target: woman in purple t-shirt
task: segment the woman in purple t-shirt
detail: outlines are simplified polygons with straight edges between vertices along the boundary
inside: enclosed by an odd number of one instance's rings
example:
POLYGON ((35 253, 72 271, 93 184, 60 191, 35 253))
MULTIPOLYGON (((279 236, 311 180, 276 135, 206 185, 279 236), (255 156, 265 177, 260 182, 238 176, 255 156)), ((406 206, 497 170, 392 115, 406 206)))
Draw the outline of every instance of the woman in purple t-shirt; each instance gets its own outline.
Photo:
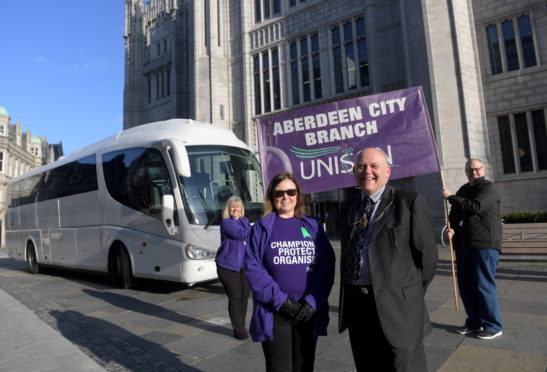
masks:
POLYGON ((328 297, 334 281, 335 256, 332 248, 318 220, 304 215, 304 202, 302 192, 295 178, 289 173, 280 173, 272 179, 265 196, 265 214, 252 228, 245 257, 245 270, 253 295, 253 313, 249 330, 253 340, 262 342, 267 371, 312 371, 314 367, 315 349, 318 335, 325 335, 329 319, 328 314, 328 297))
POLYGON ((246 244, 250 229, 250 225, 248 219, 244 217, 244 208, 242 200, 237 196, 233 196, 229 198, 223 211, 223 219, 220 226, 221 240, 221 244, 216 254, 217 273, 229 299, 228 309, 233 329, 234 337, 241 340, 246 340, 249 336, 245 324, 248 298, 250 293, 248 282, 243 269, 243 261, 245 252, 246 244))

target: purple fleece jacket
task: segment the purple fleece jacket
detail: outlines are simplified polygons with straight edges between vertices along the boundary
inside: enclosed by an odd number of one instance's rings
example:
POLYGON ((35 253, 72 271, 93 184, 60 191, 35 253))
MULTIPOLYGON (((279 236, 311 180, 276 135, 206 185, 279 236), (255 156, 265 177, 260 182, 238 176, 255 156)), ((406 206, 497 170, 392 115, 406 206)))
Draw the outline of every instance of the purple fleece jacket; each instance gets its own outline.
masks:
MULTIPOLYGON (((246 275, 253 293, 253 313, 249 330, 253 341, 269 341, 273 339, 273 312, 277 312, 287 298, 287 294, 282 291, 265 268, 263 260, 265 249, 270 246, 271 233, 275 219, 275 213, 270 213, 255 223, 251 230, 244 261, 246 275)), ((334 282, 335 256, 331 245, 319 221, 314 218, 303 216, 302 221, 303 225, 314 238, 316 250, 316 262, 313 266, 313 275, 309 277, 311 281, 308 293, 305 293, 303 298, 316 312, 316 319, 315 330, 318 335, 326 335, 329 318, 328 297, 334 282)))
POLYGON ((217 252, 215 261, 217 265, 226 269, 238 272, 243 268, 243 264, 247 239, 250 231, 250 224, 247 218, 243 217, 236 219, 231 217, 223 219, 220 226, 221 240, 221 244, 217 252))

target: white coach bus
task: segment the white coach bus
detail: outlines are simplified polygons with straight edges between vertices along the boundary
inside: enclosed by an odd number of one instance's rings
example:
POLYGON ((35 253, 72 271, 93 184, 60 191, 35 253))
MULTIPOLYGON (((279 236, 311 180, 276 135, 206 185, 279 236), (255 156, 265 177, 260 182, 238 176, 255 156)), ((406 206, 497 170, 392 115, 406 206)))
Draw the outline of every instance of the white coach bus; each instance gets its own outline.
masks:
POLYGON ((261 216, 263 196, 259 164, 246 145, 226 128, 178 118, 134 127, 75 152, 66 157, 11 180, 8 184, 9 206, 6 219, 6 236, 8 253, 11 257, 27 261, 29 272, 38 273, 41 266, 52 266, 106 273, 124 288, 132 287, 138 278, 151 278, 192 284, 216 278, 215 254, 220 242, 219 227, 222 209, 230 195, 239 195, 243 200, 247 217, 252 221, 261 216))

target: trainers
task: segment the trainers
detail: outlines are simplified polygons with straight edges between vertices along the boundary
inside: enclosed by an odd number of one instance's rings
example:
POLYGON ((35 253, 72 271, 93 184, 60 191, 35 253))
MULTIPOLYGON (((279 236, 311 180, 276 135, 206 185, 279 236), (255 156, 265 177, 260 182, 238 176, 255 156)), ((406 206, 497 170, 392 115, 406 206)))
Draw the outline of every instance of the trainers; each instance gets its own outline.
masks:
POLYGON ((478 338, 482 339, 486 339, 486 340, 495 338, 502 335, 502 331, 495 332, 486 330, 482 330, 478 335, 478 338))
POLYGON ((482 331, 482 327, 476 328, 471 328, 465 325, 457 329, 456 332, 463 335, 467 335, 468 334, 482 331))

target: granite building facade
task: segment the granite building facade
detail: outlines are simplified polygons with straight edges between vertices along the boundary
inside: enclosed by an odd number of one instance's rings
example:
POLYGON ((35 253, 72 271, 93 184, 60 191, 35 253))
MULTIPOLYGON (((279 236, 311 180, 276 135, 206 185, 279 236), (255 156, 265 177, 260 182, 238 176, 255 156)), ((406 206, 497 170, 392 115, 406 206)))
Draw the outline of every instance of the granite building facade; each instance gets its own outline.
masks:
MULTIPOLYGON (((414 86, 422 86, 433 123, 442 170, 442 178, 435 174, 396 181, 400 186, 417 190, 426 195, 438 226, 444 222, 444 208, 440 195, 441 184, 455 191, 466 179, 462 168, 469 157, 480 157, 488 168, 488 176, 498 183, 504 199, 503 212, 547 209, 547 195, 544 191, 547 178, 547 150, 545 130, 547 37, 547 1, 529 0, 514 2, 502 0, 462 1, 339 0, 126 0, 124 128, 180 116, 227 126, 252 147, 257 147, 255 120, 271 113, 414 86)), ((310 201, 313 213, 336 220, 338 203, 349 190, 339 190, 313 195, 310 201)))

